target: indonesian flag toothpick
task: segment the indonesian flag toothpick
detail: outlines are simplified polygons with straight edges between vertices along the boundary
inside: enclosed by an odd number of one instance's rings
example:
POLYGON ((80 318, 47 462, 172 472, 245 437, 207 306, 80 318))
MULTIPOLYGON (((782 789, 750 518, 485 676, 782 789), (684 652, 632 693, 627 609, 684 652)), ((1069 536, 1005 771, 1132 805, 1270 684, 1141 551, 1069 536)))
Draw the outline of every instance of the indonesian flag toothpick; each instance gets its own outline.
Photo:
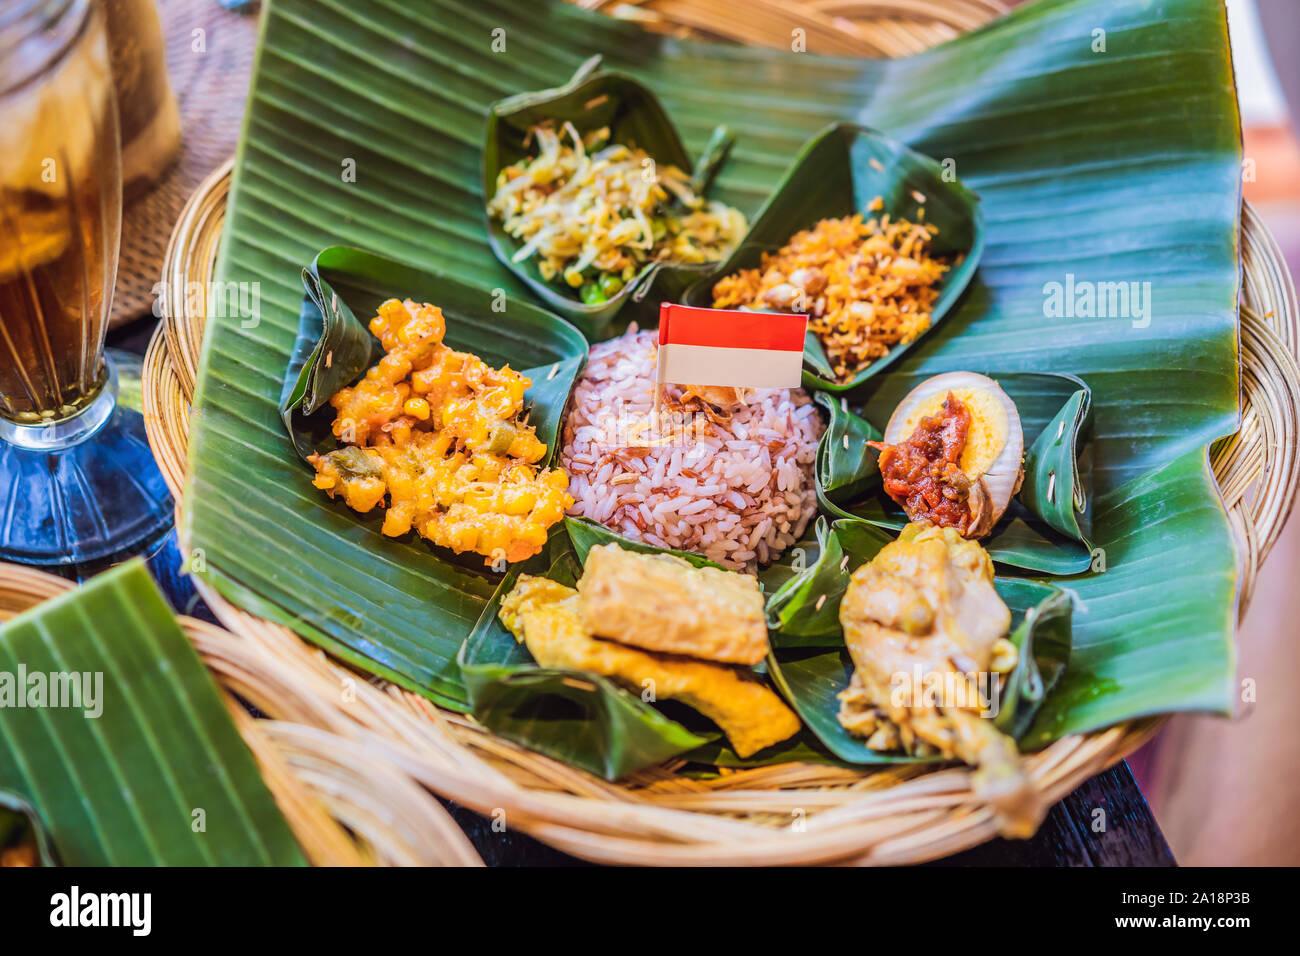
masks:
POLYGON ((756 388, 791 388, 800 386, 807 318, 806 314, 784 314, 702 308, 662 302, 658 339, 657 384, 665 383, 756 388))

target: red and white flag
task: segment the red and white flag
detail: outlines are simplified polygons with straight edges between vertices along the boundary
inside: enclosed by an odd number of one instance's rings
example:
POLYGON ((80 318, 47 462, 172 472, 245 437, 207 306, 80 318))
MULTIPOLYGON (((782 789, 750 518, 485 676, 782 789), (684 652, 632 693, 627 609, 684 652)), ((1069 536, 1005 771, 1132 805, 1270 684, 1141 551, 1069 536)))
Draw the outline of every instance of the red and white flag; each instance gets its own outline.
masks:
POLYGON ((785 314, 702 308, 662 302, 660 313, 657 383, 664 383, 761 388, 792 388, 800 385, 807 316, 803 314, 785 314))

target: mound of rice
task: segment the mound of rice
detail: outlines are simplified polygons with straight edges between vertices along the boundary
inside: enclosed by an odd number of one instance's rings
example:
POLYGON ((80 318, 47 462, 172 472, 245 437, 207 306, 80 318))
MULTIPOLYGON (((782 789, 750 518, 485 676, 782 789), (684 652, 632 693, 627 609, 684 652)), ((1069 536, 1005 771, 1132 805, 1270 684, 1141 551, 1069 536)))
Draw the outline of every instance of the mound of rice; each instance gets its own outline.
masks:
POLYGON ((593 346, 584 376, 578 383, 565 428, 561 464, 570 477, 569 493, 576 499, 568 514, 588 518, 634 539, 658 546, 697 552, 728 568, 752 570, 773 560, 802 535, 816 510, 813 465, 823 426, 814 406, 803 389, 749 390, 745 403, 728 408, 730 415, 707 415, 690 405, 681 413, 682 390, 674 385, 665 388, 665 408, 679 409, 675 419, 687 427, 649 430, 656 361, 657 335, 632 328, 622 337, 593 346))

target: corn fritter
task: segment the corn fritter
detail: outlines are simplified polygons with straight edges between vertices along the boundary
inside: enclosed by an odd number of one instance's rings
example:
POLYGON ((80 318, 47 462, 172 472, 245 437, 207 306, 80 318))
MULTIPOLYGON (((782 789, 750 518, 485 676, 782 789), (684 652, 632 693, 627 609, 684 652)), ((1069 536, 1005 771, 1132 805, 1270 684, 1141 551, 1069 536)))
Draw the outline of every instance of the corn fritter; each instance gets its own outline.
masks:
POLYGON ((392 299, 382 303, 369 328, 380 340, 386 354, 355 386, 342 389, 330 399, 336 415, 332 431, 343 447, 308 458, 317 472, 314 485, 363 514, 388 500, 382 533, 397 537, 413 529, 437 545, 484 555, 486 565, 519 561, 540 552, 550 529, 573 503, 564 472, 535 466, 547 454, 533 427, 519 420, 530 379, 507 367, 496 370, 472 354, 453 350, 442 342, 447 328, 440 308, 392 299))

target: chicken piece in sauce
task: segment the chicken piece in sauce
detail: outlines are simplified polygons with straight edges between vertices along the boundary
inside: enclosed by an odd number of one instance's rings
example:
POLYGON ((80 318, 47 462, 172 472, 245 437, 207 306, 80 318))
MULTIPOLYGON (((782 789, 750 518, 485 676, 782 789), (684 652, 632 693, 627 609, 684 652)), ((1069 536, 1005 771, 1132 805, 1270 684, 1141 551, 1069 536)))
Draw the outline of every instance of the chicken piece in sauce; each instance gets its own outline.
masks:
POLYGON ((979 543, 962 538, 955 529, 914 522, 872 559, 854 572, 840 607, 840 621, 855 670, 849 689, 841 693, 840 723, 872 748, 955 758, 978 768, 974 776, 975 792, 998 808, 1005 835, 1028 835, 1036 828, 1043 810, 1022 770, 1015 741, 997 729, 986 707, 992 684, 1015 663, 1014 647, 1006 639, 1012 614, 993 587, 993 564, 979 543))

